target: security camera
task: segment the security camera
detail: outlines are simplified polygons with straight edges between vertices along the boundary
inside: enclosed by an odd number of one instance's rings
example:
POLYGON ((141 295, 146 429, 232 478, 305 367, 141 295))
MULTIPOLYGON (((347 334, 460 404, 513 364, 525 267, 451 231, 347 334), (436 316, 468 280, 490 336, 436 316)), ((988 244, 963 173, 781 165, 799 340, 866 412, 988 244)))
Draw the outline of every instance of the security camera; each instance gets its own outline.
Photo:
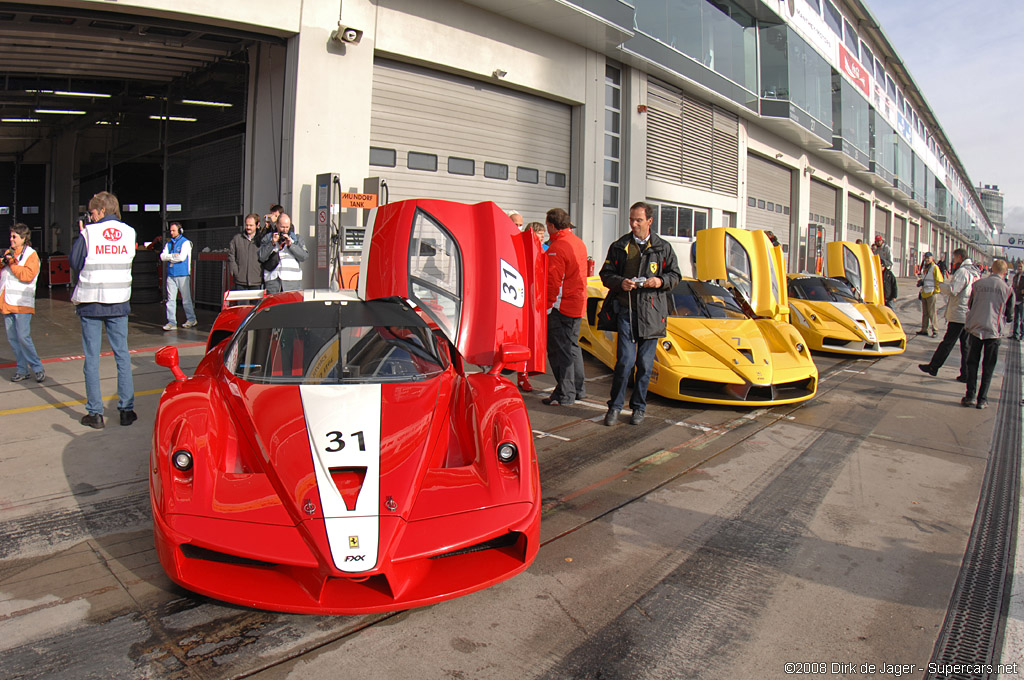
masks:
POLYGON ((345 26, 339 23, 338 28, 331 34, 331 38, 338 42, 357 44, 361 41, 363 31, 350 27, 345 26))

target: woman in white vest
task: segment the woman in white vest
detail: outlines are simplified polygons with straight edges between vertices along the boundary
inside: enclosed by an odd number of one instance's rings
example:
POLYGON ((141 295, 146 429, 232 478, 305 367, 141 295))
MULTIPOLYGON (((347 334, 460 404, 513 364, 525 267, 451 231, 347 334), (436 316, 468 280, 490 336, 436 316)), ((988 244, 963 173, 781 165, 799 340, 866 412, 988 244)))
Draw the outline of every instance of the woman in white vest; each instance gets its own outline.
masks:
POLYGON ((17 222, 10 230, 10 249, 4 253, 0 273, 0 312, 3 316, 7 337, 16 357, 16 370, 11 382, 20 382, 28 379, 31 371, 37 382, 43 382, 45 377, 43 366, 30 335, 30 326, 34 309, 36 284, 40 269, 40 259, 30 244, 30 231, 26 225, 17 222))

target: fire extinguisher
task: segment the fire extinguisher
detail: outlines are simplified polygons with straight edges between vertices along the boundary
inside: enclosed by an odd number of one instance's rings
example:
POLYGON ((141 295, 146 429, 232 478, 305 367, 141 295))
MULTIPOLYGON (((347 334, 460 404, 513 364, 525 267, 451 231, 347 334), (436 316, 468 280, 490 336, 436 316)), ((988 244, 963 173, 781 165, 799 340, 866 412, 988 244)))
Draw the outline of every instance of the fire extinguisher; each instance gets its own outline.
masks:
POLYGON ((595 261, 593 257, 587 257, 587 276, 594 276, 595 266, 595 261))

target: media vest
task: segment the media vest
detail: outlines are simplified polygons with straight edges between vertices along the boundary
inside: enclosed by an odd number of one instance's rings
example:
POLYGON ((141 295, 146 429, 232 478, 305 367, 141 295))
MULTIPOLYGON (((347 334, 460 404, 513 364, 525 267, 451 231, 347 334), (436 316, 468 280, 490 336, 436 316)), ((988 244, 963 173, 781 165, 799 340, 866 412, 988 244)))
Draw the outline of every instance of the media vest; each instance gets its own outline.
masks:
POLYGON ((105 220, 87 225, 83 236, 86 240, 87 255, 78 283, 72 296, 72 302, 76 304, 94 302, 105 304, 128 302, 131 295, 131 269, 136 250, 136 234, 133 228, 117 220, 105 220))
MULTIPOLYGON (((175 277, 189 276, 191 272, 190 267, 190 255, 180 262, 171 262, 168 266, 168 276, 175 277)), ((181 252, 183 245, 189 240, 183 235, 179 235, 178 237, 167 242, 167 249, 170 254, 177 254, 181 252)))
MULTIPOLYGON (((38 274, 28 283, 24 283, 17 278, 9 267, 4 267, 0 276, 0 288, 3 292, 5 302, 12 306, 34 308, 35 293, 38 274)), ((29 257, 35 252, 32 248, 26 245, 17 261, 20 266, 24 266, 29 257)))

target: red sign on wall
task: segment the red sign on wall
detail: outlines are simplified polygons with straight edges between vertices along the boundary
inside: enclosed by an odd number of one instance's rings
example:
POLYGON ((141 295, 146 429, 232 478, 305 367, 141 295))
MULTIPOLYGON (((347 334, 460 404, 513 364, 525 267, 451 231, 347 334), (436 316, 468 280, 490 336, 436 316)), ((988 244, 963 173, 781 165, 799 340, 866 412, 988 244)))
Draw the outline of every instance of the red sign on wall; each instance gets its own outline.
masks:
POLYGON ((843 73, 853 81, 863 93, 866 97, 870 98, 870 77, 868 72, 861 66, 857 60, 844 45, 839 44, 840 56, 840 66, 843 73))

